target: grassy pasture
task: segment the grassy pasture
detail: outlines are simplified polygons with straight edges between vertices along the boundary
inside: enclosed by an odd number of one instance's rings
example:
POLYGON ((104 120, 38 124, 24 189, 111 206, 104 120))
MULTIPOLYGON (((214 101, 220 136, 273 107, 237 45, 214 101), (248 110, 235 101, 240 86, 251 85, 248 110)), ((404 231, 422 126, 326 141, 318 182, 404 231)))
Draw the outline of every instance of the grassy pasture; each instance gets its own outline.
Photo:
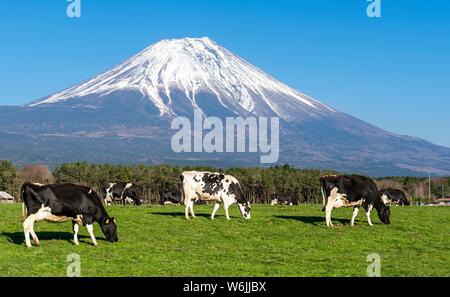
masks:
POLYGON ((66 276, 67 254, 78 253, 81 257, 81 276, 367 276, 367 256, 374 252, 381 256, 381 276, 450 276, 450 207, 392 207, 392 226, 382 225, 374 211, 372 217, 375 227, 368 227, 364 212, 360 212, 354 228, 349 226, 352 209, 341 209, 333 211, 334 229, 326 228, 320 206, 252 206, 252 218, 249 222, 242 219, 236 206, 231 208, 232 221, 225 221, 223 209, 219 210, 215 221, 208 220, 213 205, 195 206, 198 218, 188 221, 184 219, 182 207, 174 206, 134 207, 113 206, 108 208, 110 215, 116 218, 118 225, 119 242, 115 244, 107 243, 97 224, 95 230, 99 243, 97 247, 91 246, 86 229, 80 229, 80 246, 72 245, 71 222, 58 224, 43 222, 37 223, 35 229, 41 241, 41 247, 26 248, 23 241, 23 231, 20 217, 21 205, 0 205, 0 276, 66 276))

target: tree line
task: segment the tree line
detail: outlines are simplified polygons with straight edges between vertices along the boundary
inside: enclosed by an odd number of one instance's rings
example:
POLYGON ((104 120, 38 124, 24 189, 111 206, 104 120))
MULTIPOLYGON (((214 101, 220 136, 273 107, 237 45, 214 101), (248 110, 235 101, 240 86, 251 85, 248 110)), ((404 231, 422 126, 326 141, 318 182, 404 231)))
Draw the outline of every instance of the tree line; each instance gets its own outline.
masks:
MULTIPOLYGON (((252 203, 269 203, 272 197, 276 194, 295 197, 301 203, 322 203, 322 197, 318 178, 326 174, 339 174, 333 171, 306 169, 297 169, 288 165, 278 166, 267 168, 229 168, 225 169, 201 166, 192 166, 188 167, 164 165, 149 166, 145 165, 130 166, 105 164, 95 164, 84 162, 79 162, 62 164, 51 170, 46 165, 28 165, 18 169, 9 161, 0 161, 0 191, 6 191, 19 200, 20 193, 20 187, 23 182, 54 183, 73 183, 91 187, 100 194, 103 188, 111 182, 123 181, 137 184, 141 190, 141 197, 146 203, 153 204, 159 203, 160 194, 180 188, 180 174, 186 170, 209 171, 226 173, 235 176, 240 182, 244 193, 252 203)), ((428 179, 411 177, 389 177, 375 180, 380 188, 395 188, 405 190, 412 201, 428 201, 428 179)), ((431 189, 432 197, 441 196, 443 191, 450 189, 450 177, 432 178, 431 189)))

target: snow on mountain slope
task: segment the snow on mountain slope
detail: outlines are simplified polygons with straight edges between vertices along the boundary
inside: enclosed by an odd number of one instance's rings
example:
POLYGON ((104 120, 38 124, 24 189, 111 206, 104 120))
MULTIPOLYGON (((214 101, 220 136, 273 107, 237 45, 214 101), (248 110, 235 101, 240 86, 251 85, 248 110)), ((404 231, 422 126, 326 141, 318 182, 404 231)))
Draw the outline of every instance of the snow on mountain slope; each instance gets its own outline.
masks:
POLYGON ((136 91, 152 102, 162 115, 177 115, 173 93, 183 93, 187 106, 198 107, 197 96, 201 93, 207 93, 213 95, 223 107, 235 114, 247 113, 260 116, 267 116, 276 115, 287 121, 295 121, 302 117, 321 117, 336 111, 311 98, 287 86, 205 37, 164 40, 149 47, 111 70, 82 83, 38 101, 30 103, 28 107, 61 102, 94 95, 102 97, 114 92, 127 91, 136 91))

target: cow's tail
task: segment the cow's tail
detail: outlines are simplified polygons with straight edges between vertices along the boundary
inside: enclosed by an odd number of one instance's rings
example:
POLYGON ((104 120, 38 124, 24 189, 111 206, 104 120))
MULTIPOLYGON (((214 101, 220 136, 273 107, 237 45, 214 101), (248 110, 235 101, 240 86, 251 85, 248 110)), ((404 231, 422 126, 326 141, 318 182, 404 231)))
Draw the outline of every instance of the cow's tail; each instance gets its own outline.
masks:
POLYGON ((327 198, 325 194, 324 183, 323 185, 323 180, 324 179, 320 178, 320 186, 322 197, 322 203, 323 201, 322 205, 323 205, 322 211, 325 211, 326 206, 327 202, 327 198))
POLYGON ((22 202, 22 209, 21 220, 24 221, 27 215, 27 211, 25 201, 25 190, 28 185, 30 185, 30 183, 26 182, 27 183, 23 183, 20 190, 20 198, 22 202))
POLYGON ((184 204, 185 196, 183 183, 184 181, 184 177, 182 173, 180 176, 180 182, 181 198, 181 203, 184 204))

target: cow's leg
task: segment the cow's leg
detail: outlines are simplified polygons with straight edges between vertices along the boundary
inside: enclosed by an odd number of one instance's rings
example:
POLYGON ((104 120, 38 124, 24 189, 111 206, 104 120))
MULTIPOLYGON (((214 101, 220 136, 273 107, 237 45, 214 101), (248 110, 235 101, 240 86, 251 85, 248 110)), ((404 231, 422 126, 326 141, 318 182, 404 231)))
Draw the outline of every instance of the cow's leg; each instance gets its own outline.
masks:
POLYGON ((189 203, 186 204, 185 202, 185 215, 186 219, 190 220, 188 219, 190 219, 189 214, 189 203))
POLYGON ((325 209, 326 217, 326 223, 327 227, 333 227, 333 225, 331 219, 331 214, 334 207, 335 202, 337 198, 337 190, 336 188, 332 190, 330 194, 330 197, 328 197, 327 202, 325 209))
POLYGON ((367 205, 366 212, 367 220, 369 225, 372 226, 373 226, 372 222, 370 217, 372 209, 373 209, 373 205, 369 205, 368 207, 367 205))
POLYGON ((353 213, 351 221, 351 226, 354 226, 354 222, 356 217, 357 217, 359 210, 359 208, 358 207, 354 207, 353 213))
POLYGON ((214 220, 215 215, 218 210, 220 207, 220 203, 218 202, 216 202, 214 206, 213 212, 212 212, 211 216, 211 220, 214 220))
POLYGON ((72 222, 72 227, 74 234, 74 238, 73 236, 74 243, 75 245, 79 245, 78 236, 79 228, 79 224, 77 222, 73 221, 72 222))
POLYGON ((30 239, 30 235, 32 227, 34 223, 34 215, 31 215, 27 217, 23 224, 25 238, 26 246, 30 248, 32 247, 30 239))
POLYGON ((229 207, 231 206, 232 202, 231 203, 225 199, 224 198, 223 202, 225 213, 226 219, 229 220, 230 220, 229 213, 229 207))
POLYGON ((189 206, 190 211, 193 218, 196 218, 193 207, 194 205, 194 200, 191 200, 189 206))
POLYGON ((89 234, 94 245, 95 246, 97 246, 97 242, 93 231, 93 225, 91 224, 87 224, 86 227, 89 234))
POLYGON ((40 246, 40 243, 38 238, 34 230, 34 223, 29 227, 31 227, 30 230, 31 235, 34 243, 36 246, 40 246))

